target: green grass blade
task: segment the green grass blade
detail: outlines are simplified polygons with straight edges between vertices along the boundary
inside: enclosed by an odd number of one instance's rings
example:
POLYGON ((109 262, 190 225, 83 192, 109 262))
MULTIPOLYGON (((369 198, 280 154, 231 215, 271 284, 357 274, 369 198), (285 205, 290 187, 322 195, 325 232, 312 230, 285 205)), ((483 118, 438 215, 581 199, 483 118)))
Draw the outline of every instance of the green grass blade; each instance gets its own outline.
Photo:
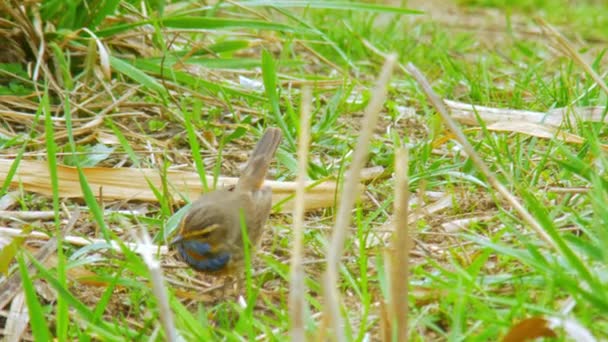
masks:
POLYGON ((196 128, 194 125, 193 118, 194 113, 200 111, 202 103, 200 101, 196 101, 193 103, 192 110, 190 111, 186 109, 183 112, 184 124, 187 132, 188 140, 190 148, 197 172, 201 181, 201 183, 205 192, 209 190, 207 180, 206 171, 204 163, 202 159, 200 147, 196 133, 195 134, 196 128))
MULTIPOLYGON (((295 8, 318 9, 368 12, 387 13, 404 15, 411 14, 423 14, 423 11, 409 9, 401 7, 388 6, 376 3, 361 2, 355 1, 327 1, 323 0, 287 1, 260 0, 262 1, 249 1, 246 3, 248 7, 254 7, 267 6, 285 8, 295 8)), ((231 7, 235 5, 229 2, 221 3, 221 7, 231 7)))
POLYGON ((289 32, 308 33, 308 30, 277 23, 253 20, 224 18, 203 17, 191 16, 178 16, 162 19, 161 22, 162 26, 170 28, 187 29, 203 29, 207 30, 214 29, 220 29, 224 30, 235 29, 246 29, 267 30, 289 32))
POLYGON ((130 78, 140 84, 156 92, 163 97, 166 97, 168 94, 164 87, 154 78, 149 76, 139 69, 135 67, 131 64, 114 56, 110 56, 110 63, 113 69, 122 74, 130 78))
POLYGON ((92 15, 88 18, 87 18, 89 23, 85 26, 94 28, 100 25, 104 19, 105 19, 109 16, 114 14, 117 8, 121 1, 122 0, 106 0, 104 1, 98 1, 94 3, 95 10, 91 11, 92 15))
POLYGON ((35 341, 51 341, 51 334, 48 328, 49 324, 45 317, 42 306, 39 301, 33 284, 28 271, 28 267, 27 267, 22 254, 17 257, 22 283, 30 318, 30 324, 33 336, 35 341))
POLYGON ((277 90, 277 78, 275 62, 271 54, 266 49, 262 53, 262 70, 265 90, 271 107, 271 111, 275 120, 278 124, 287 140, 288 143, 292 149, 295 149, 295 143, 294 132, 288 128, 280 109, 279 98, 277 90))
POLYGON ((196 91, 205 90, 214 95, 224 92, 231 95, 243 97, 247 99, 262 101, 266 101, 263 97, 237 88, 215 82, 207 81, 199 77, 196 77, 186 72, 178 71, 168 68, 163 68, 160 63, 160 60, 157 62, 151 60, 141 59, 137 59, 132 63, 142 71, 144 71, 156 76, 171 80, 188 87, 196 91))
POLYGON ((137 155, 131 146, 131 144, 122 133, 116 126, 111 119, 107 118, 106 122, 110 127, 120 142, 121 146, 125 151, 131 160, 135 167, 140 167, 140 161, 137 155))
POLYGON ((0 196, 2 196, 7 193, 10 187, 12 181, 19 166, 21 160, 26 149, 26 143, 24 143, 24 144, 20 149, 17 155, 13 161, 5 179, 4 180, 2 187, 0 190, 0 196))
POLYGON ((109 242, 111 240, 111 236, 110 231, 105 222, 104 215, 102 209, 99 205, 93 192, 87 180, 85 173, 81 167, 77 167, 79 177, 79 181, 85 202, 90 211, 93 215, 95 221, 99 227, 105 240, 109 242))
POLYGON ((118 340, 118 336, 122 336, 125 335, 133 337, 137 335, 136 332, 126 327, 121 327, 119 331, 104 321, 98 320, 94 312, 90 310, 87 306, 79 300, 64 286, 42 265, 36 260, 32 260, 33 264, 36 268, 41 278, 48 282, 63 299, 67 301, 72 308, 92 327, 99 327, 95 330, 98 332, 105 332, 103 336, 113 338, 113 340, 118 340))

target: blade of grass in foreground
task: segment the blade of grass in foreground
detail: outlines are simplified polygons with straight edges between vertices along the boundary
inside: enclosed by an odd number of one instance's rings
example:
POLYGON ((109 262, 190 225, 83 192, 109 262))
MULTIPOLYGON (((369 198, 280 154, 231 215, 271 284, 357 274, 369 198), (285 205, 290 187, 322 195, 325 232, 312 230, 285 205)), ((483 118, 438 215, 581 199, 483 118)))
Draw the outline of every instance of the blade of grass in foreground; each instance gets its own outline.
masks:
POLYGON ((279 102, 279 98, 277 90, 277 79, 275 62, 271 54, 266 49, 262 53, 262 68, 264 85, 269 102, 270 102, 271 110, 275 120, 279 125, 290 146, 291 149, 295 149, 295 139, 292 132, 287 125, 281 113, 279 102))
POLYGON ((160 211, 164 217, 168 217, 171 213, 169 198, 170 195, 167 190, 167 186, 166 171, 167 166, 165 163, 165 167, 161 171, 161 175, 160 173, 161 178, 162 186, 161 184, 162 191, 157 188, 147 177, 145 179, 150 189, 153 193, 157 200, 160 206, 160 211))
POLYGON ((102 210, 97 201, 87 180, 86 176, 83 171, 81 167, 78 167, 79 180, 83 194, 84 199, 90 211, 93 215, 96 222, 100 228, 105 240, 109 242, 111 239, 110 232, 105 222, 104 217, 102 210))
POLYGON ((269 30, 287 32, 309 33, 307 29, 281 24, 271 22, 243 19, 221 18, 190 16, 178 16, 162 19, 161 22, 164 27, 188 29, 203 29, 207 30, 212 29, 218 29, 227 30, 237 28, 241 29, 243 28, 259 30, 269 30))
MULTIPOLYGON (((186 129, 192 155, 195 165, 198 174, 203 185, 203 189, 206 193, 209 190, 206 173, 205 166, 202 159, 200 149, 200 145, 197 139, 197 135, 195 133, 195 129, 193 121, 193 117, 194 113, 199 112, 202 108, 202 104, 200 100, 195 100, 190 111, 186 109, 183 110, 184 124, 186 129)), ((186 108, 183 105, 182 108, 186 108)))
POLYGON ((253 314, 253 310, 257 297, 257 293, 254 292, 253 285, 253 277, 251 259, 251 248, 250 250, 251 243, 248 237, 246 220, 242 209, 240 212, 240 221, 241 233, 243 241, 243 250, 245 270, 245 282, 247 297, 247 306, 245 309, 244 315, 241 315, 239 321, 243 323, 246 330, 248 334, 249 340, 255 340, 253 323, 254 319, 253 314))
MULTIPOLYGON (((47 281, 57 292, 59 297, 61 297, 68 302, 71 307, 73 307, 80 316, 89 325, 87 326, 99 334, 99 336, 109 340, 123 340, 119 336, 134 338, 139 334, 125 326, 117 327, 98 319, 94 312, 89 309, 86 305, 79 300, 63 286, 60 283, 44 266, 40 264, 37 260, 33 259, 32 262, 38 271, 41 278, 47 281)), ((48 340, 40 340, 43 341, 50 341, 48 340)))
POLYGON ((24 142, 17 155, 13 161, 5 179, 0 190, 0 196, 4 196, 7 192, 15 175, 27 146, 30 142, 24 142))
POLYGON ((25 263, 22 252, 18 257, 19 270, 21 274, 22 283, 30 318, 30 324, 35 341, 51 341, 51 334, 48 328, 49 325, 45 318, 42 307, 37 297, 36 291, 33 285, 32 281, 29 277, 28 269, 25 263))
POLYGON ((238 96, 259 101, 265 101, 263 97, 251 92, 245 91, 232 87, 228 84, 220 84, 204 80, 203 78, 197 77, 189 73, 172 69, 165 66, 161 65, 161 60, 156 61, 145 59, 135 59, 132 64, 141 70, 155 75, 159 77, 174 81, 176 83, 190 87, 192 91, 199 91, 204 90, 214 95, 217 95, 223 92, 231 95, 238 96))
MULTIPOLYGON (((43 97, 41 100, 41 105, 45 114, 45 135, 48 164, 52 190, 53 210, 54 214, 55 236, 57 240, 57 276, 58 280, 62 286, 67 286, 67 279, 65 265, 65 260, 63 251, 59 212, 59 186, 57 160, 57 146, 55 138, 48 93, 48 89, 45 89, 43 97)), ((56 311, 56 335, 59 340, 66 340, 69 321, 68 316, 68 305, 62 297, 58 297, 56 311)), ((70 123, 70 111, 69 98, 67 95, 64 104, 64 111, 67 117, 68 127, 70 123)))
POLYGON ((116 57, 110 56, 110 62, 113 69, 126 76, 130 78, 136 82, 156 92, 164 98, 168 95, 166 89, 154 78, 149 76, 139 69, 135 67, 129 63, 120 59, 116 57))
POLYGON ((206 320, 200 320, 193 316, 191 312, 178 300, 174 297, 170 298, 171 306, 175 314, 176 327, 180 328, 180 332, 186 340, 196 341, 194 340, 203 341, 213 341, 212 336, 206 320))
MULTIPOLYGON (((263 0, 259 1, 249 1, 245 4, 249 7, 255 7, 266 6, 292 8, 301 8, 328 9, 350 11, 357 11, 400 14, 423 14, 423 11, 409 9, 400 7, 388 6, 379 4, 353 1, 328 1, 324 0, 288 1, 263 0)), ((229 2, 225 2, 220 5, 222 7, 228 7, 235 6, 236 4, 229 2)))
POLYGON ((131 160, 135 167, 140 167, 140 161, 133 149, 131 145, 124 135, 116 126, 111 119, 107 118, 106 122, 110 127, 115 135, 118 139, 121 145, 131 160))

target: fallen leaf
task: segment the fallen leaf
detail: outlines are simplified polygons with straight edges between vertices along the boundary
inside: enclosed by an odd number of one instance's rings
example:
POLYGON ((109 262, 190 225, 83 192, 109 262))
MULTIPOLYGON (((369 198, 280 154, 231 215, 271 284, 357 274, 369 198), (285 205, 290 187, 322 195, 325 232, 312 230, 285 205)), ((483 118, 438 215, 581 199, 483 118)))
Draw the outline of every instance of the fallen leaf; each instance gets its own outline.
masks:
MULTIPOLYGON (((147 182, 161 189, 162 181, 157 169, 143 168, 117 168, 89 167, 83 169, 84 173, 91 188, 95 193, 103 192, 104 199, 117 200, 138 200, 156 202, 157 199, 147 182)), ((47 162, 39 161, 21 160, 15 175, 11 180, 11 186, 22 186, 24 190, 34 192, 48 196, 52 196, 52 190, 47 162)), ((182 194, 192 200, 199 197, 203 191, 198 173, 175 170, 168 170, 166 179, 176 202, 183 202, 182 194)), ((307 210, 330 207, 335 204, 336 183, 332 181, 323 182, 308 182, 305 200, 305 206, 307 210)), ((65 198, 79 198, 83 197, 76 168, 63 165, 58 165, 57 169, 59 182, 59 196, 65 198)), ((296 187, 294 182, 285 182, 268 180, 264 183, 273 189, 273 203, 284 202, 279 209, 283 212, 290 212, 293 205, 293 196, 296 187)), ((9 159, 0 159, 0 178, 6 178, 11 166, 14 161, 9 159)), ((219 177, 218 182, 219 186, 228 186, 236 184, 238 177, 219 177)), ((214 183, 212 177, 208 177, 208 184, 214 183)))

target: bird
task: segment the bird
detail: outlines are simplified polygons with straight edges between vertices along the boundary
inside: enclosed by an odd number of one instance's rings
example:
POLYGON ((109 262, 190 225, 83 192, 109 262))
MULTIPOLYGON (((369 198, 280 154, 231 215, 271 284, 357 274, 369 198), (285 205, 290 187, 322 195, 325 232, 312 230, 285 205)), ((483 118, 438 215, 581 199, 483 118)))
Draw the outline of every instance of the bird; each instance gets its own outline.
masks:
POLYGON ((204 194, 194 202, 181 220, 177 234, 170 244, 175 247, 182 260, 195 270, 207 274, 232 274, 244 265, 244 241, 242 233, 242 222, 244 222, 248 238, 252 246, 257 248, 272 207, 272 190, 270 186, 264 185, 265 176, 282 139, 282 131, 277 128, 268 128, 254 149, 236 184, 232 186, 215 190, 204 194))

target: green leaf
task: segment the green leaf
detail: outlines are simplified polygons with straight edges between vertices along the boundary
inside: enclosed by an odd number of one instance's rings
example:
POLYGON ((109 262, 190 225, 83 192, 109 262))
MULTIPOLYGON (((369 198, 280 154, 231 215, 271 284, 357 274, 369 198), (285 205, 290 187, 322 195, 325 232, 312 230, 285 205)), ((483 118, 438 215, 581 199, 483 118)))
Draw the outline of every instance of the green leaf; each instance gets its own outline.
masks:
POLYGON ((88 28, 95 28, 101 24, 103 20, 107 18, 108 16, 113 15, 117 8, 121 0, 107 0, 103 1, 98 1, 94 2, 94 9, 91 13, 91 15, 88 19, 89 23, 88 28))
POLYGON ((176 212, 166 221, 165 226, 164 232, 163 241, 168 241, 169 239, 179 227, 180 224, 184 216, 190 208, 192 204, 188 203, 176 212))
POLYGON ((22 246, 25 240, 25 236, 31 232, 34 226, 27 224, 22 226, 22 235, 13 237, 10 241, 4 248, 0 249, 0 273, 8 276, 9 265, 13 260, 22 246))

